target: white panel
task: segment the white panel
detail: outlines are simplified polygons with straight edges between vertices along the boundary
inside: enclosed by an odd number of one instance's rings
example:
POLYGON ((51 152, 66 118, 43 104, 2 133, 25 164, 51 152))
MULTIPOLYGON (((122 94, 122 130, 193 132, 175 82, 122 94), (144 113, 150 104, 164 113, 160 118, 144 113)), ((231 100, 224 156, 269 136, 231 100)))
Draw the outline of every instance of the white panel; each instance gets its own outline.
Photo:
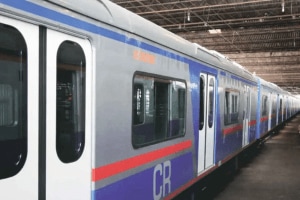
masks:
POLYGON ((47 133, 47 160, 46 195, 47 200, 71 199, 74 200, 91 199, 91 122, 91 65, 92 67, 91 58, 91 47, 88 41, 80 39, 63 34, 54 31, 48 30, 47 35, 48 46, 47 47, 47 93, 47 125, 46 129, 47 133), (85 141, 85 145, 83 153, 77 161, 68 164, 61 162, 56 153, 56 56, 59 45, 66 40, 74 41, 82 46, 86 57, 86 120, 85 141))
POLYGON ((27 158, 24 166, 19 173, 12 177, 4 179, 0 179, 0 199, 6 200, 25 199, 35 200, 38 199, 38 98, 39 94, 38 93, 39 89, 38 84, 38 51, 39 47, 38 42, 39 34, 38 27, 33 25, 28 24, 18 21, 10 19, 0 16, 0 23, 8 24, 18 29, 22 33, 24 38, 26 42, 28 55, 28 145, 27 158))
POLYGON ((269 93, 268 98, 269 105, 268 112, 269 112, 268 115, 268 132, 271 128, 271 124, 272 116, 272 108, 273 104, 272 106, 273 101, 272 98, 272 93, 269 93))
POLYGON ((200 77, 203 77, 205 86, 204 87, 204 119, 204 125, 202 130, 199 130, 198 152, 198 174, 213 166, 214 164, 214 159, 215 137, 215 120, 216 110, 215 106, 216 94, 216 84, 215 77, 210 75, 200 73, 200 77), (209 92, 209 81, 212 79, 214 82, 214 99, 213 112, 214 110, 213 117, 213 123, 211 127, 209 127, 209 120, 208 122, 209 114, 208 112, 209 108, 209 103, 210 99, 209 92))
MULTIPOLYGON (((200 77, 201 78, 204 80, 204 89, 203 94, 204 92, 204 99, 204 117, 203 121, 204 125, 202 129, 203 130, 199 130, 199 134, 198 149, 198 173, 202 172, 205 168, 205 153, 206 143, 205 139, 206 135, 206 124, 207 122, 206 117, 207 107, 206 109, 207 101, 206 95, 207 96, 207 75, 205 75, 201 74, 200 77)), ((200 119, 200 116, 199 117, 200 119)))
MULTIPOLYGON (((210 128, 208 123, 206 124, 207 128, 206 141, 206 153, 205 168, 208 168, 212 166, 213 165, 214 157, 214 153, 215 135, 215 118, 216 112, 215 108, 216 92, 216 84, 215 77, 208 75, 207 88, 207 108, 205 109, 209 110, 210 95, 209 94, 209 84, 212 79, 214 83, 213 88, 213 99, 214 97, 213 106, 213 123, 211 127, 210 128)), ((207 111, 207 116, 206 114, 207 119, 209 118, 209 114, 207 111)))
POLYGON ((248 86, 245 86, 244 98, 244 106, 245 108, 243 112, 244 112, 243 127, 243 141, 242 145, 243 147, 249 144, 249 124, 251 108, 250 103, 251 100, 250 95, 250 90, 248 86))

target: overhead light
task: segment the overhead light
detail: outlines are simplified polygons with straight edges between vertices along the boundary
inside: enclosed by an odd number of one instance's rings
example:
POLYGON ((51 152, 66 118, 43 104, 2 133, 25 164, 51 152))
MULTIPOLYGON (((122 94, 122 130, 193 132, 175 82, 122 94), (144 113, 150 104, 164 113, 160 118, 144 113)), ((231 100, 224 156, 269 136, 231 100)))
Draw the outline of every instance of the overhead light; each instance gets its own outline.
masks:
POLYGON ((187 21, 190 22, 190 11, 188 9, 187 16, 187 21))
POLYGON ((221 29, 212 29, 208 30, 210 34, 220 34, 221 33, 221 29))
POLYGON ((285 11, 285 4, 284 0, 282 0, 281 7, 282 5, 282 13, 286 12, 285 11))

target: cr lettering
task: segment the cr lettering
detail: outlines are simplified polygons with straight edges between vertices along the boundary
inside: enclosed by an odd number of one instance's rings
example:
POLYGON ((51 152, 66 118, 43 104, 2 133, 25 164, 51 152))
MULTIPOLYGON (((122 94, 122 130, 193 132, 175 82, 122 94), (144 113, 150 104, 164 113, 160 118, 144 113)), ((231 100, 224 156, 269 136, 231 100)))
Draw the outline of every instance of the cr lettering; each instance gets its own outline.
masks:
POLYGON ((154 200, 158 200, 165 196, 169 193, 171 192, 171 162, 168 160, 163 163, 156 165, 154 169, 153 178, 153 198, 154 200))

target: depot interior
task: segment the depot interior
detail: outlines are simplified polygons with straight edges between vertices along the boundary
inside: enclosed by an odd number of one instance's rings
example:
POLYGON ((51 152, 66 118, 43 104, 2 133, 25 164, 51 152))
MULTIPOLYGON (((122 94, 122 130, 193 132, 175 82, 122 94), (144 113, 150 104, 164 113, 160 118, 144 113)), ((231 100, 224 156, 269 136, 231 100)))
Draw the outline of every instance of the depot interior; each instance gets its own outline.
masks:
POLYGON ((218 51, 230 59, 237 62, 254 74, 277 85, 295 95, 300 95, 300 0, 111 0, 115 3, 192 42, 197 43, 208 49, 218 51))

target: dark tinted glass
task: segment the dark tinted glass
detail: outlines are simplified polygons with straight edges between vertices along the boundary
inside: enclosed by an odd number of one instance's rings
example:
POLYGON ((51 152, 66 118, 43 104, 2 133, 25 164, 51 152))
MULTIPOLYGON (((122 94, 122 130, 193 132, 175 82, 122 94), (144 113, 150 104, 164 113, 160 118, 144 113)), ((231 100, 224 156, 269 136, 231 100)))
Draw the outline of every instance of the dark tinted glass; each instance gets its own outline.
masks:
POLYGON ((21 33, 16 29, 10 26, 0 24, 0 178, 7 178, 15 175, 21 170, 25 162, 27 154, 27 49, 25 41, 21 33))
POLYGON ((132 102, 133 122, 132 134, 133 146, 137 148, 143 146, 149 145, 184 135, 185 133, 185 123, 186 119, 185 115, 186 111, 186 86, 184 82, 174 80, 167 78, 163 79, 150 76, 137 75, 134 77, 132 102))
POLYGON ((76 43, 69 41, 65 41, 59 47, 57 55, 57 94, 56 121, 57 119, 56 128, 56 146, 57 154, 61 161, 65 163, 69 163, 78 160, 82 154, 85 142, 85 70, 86 72, 85 63, 85 56, 81 47, 76 43))

